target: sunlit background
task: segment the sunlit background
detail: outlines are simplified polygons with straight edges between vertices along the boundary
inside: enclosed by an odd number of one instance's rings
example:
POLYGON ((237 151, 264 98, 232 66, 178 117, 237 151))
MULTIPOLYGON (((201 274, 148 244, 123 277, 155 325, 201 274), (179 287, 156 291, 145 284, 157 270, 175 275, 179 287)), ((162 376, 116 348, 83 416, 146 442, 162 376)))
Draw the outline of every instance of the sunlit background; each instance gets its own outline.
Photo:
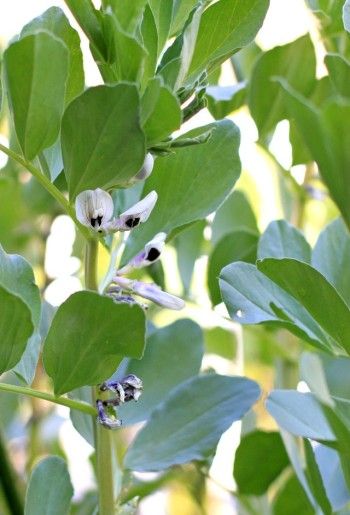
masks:
MULTIPOLYGON (((262 232, 270 221, 284 217, 278 186, 280 166, 289 170, 292 162, 291 150, 288 138, 289 125, 287 121, 280 122, 270 145, 270 156, 256 144, 258 135, 254 122, 244 107, 230 117, 240 127, 242 140, 240 149, 243 171, 237 187, 246 193, 256 214, 262 232)), ((225 311, 223 305, 212 311, 206 288, 206 256, 202 256, 196 263, 193 278, 193 302, 189 302, 185 311, 181 315, 165 310, 158 313, 155 322, 161 326, 170 323, 178 317, 187 316, 199 322, 202 327, 223 327, 232 333, 237 345, 235 362, 213 355, 207 356, 203 367, 212 367, 220 373, 242 373, 257 380, 267 392, 272 386, 273 373, 271 368, 251 359, 245 363, 242 328, 225 319, 225 311)), ((75 229, 73 222, 66 215, 58 215, 48 229, 49 233, 45 254, 45 270, 35 270, 39 287, 45 288, 44 297, 51 304, 56 307, 74 292, 82 289, 80 275, 81 261, 74 255, 75 229)), ((271 0, 271 5, 263 27, 257 38, 257 42, 264 50, 292 41, 309 31, 318 51, 318 77, 324 74, 322 62, 323 50, 316 38, 313 19, 303 0, 271 0)), ((93 450, 72 427, 67 409, 59 407, 40 430, 40 438, 50 438, 51 432, 59 431, 59 439, 68 461, 77 500, 93 486, 92 468, 89 458, 93 450)), ((222 438, 211 471, 212 481, 209 486, 208 512, 214 515, 236 513, 233 497, 226 491, 234 488, 232 473, 234 450, 238 443, 240 423, 236 423, 222 438)), ((52 5, 51 0, 2 0, 1 5, 0 28, 0 42, 3 47, 17 34, 26 23, 52 5)), ((143 500, 140 514, 175 514, 199 513, 190 498, 182 491, 171 491, 171 504, 166 490, 143 500)), ((309 222, 306 226, 306 236, 312 244, 319 231, 335 210, 328 201, 309 200, 307 210, 314 215, 308 217, 309 222)), ((101 83, 99 72, 87 51, 89 44, 62 1, 53 2, 65 11, 71 23, 80 33, 84 55, 85 74, 87 87, 101 83)), ((181 295, 181 289, 174 248, 169 245, 162 260, 166 274, 168 291, 181 295)), ((23 435, 17 434, 11 441, 18 469, 22 472, 24 467, 23 452, 24 446, 23 435)), ((212 118, 208 110, 204 110, 184 125, 183 130, 210 122, 212 118)), ((231 66, 227 62, 222 68, 220 85, 232 85, 235 81, 231 66)), ((259 427, 273 428, 273 422, 262 408, 257 407, 259 427)), ((305 171, 304 165, 291 168, 291 172, 299 184, 303 182, 305 171)), ((107 266, 107 258, 101 250, 99 272, 102 279, 107 266)), ((7 127, 1 126, 0 141, 6 143, 7 127)), ((4 166, 6 158, 0 154, 0 167, 4 166)), ((210 239, 210 228, 204 236, 210 239)))

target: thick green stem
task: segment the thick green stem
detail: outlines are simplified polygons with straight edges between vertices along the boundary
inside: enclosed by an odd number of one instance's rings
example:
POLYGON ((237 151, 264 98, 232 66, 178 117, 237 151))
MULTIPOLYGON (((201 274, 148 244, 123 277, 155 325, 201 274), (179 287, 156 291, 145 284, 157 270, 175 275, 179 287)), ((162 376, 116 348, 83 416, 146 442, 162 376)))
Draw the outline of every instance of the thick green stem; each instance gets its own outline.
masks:
MULTIPOLYGON (((99 498, 99 515, 114 515, 115 509, 113 470, 112 457, 113 449, 111 443, 111 432, 96 421, 94 430, 97 470, 97 474, 99 498)), ((97 273, 97 267, 98 241, 92 240, 86 244, 85 265, 85 285, 87 289, 94 290, 98 290, 97 273)), ((92 396, 95 400, 100 394, 97 388, 93 388, 92 396)))
POLYGON ((16 480, 15 475, 13 471, 3 439, 0 433, 0 460, 1 468, 0 479, 0 483, 2 487, 4 496, 7 502, 8 508, 11 515, 23 515, 23 507, 21 498, 17 490, 16 485, 16 480))
POLYGON ((81 224, 79 222, 76 217, 74 208, 70 204, 63 194, 61 193, 59 189, 55 187, 45 175, 31 163, 19 155, 15 152, 0 143, 0 150, 16 161, 29 171, 37 180, 56 200, 62 207, 67 214, 72 218, 79 230, 86 239, 91 239, 91 235, 88 229, 81 224))
POLYGON ((84 402, 64 397, 57 397, 52 394, 32 389, 28 387, 23 387, 15 385, 3 383, 0 383, 0 391, 5 391, 11 393, 20 394, 41 399, 44 400, 71 408, 93 416, 97 413, 95 408, 88 404, 84 402))

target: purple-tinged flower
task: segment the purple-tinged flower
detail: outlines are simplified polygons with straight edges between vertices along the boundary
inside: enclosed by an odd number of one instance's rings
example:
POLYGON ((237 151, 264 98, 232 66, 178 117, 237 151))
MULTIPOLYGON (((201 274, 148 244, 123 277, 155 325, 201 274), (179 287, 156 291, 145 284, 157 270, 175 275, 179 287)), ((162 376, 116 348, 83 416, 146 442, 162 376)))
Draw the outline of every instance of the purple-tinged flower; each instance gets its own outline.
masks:
POLYGON ((118 218, 114 219, 111 225, 112 230, 117 231, 128 231, 142 223, 147 221, 156 203, 158 197, 156 191, 151 191, 146 197, 124 212, 118 218))
POLYGON ((166 237, 166 233, 162 232, 157 234, 154 238, 145 245, 144 249, 131 260, 128 264, 117 271, 117 275, 122 275, 126 274, 130 272, 134 269, 142 268, 150 265, 159 259, 163 248, 165 244, 166 237))
POLYGON ((141 296, 163 307, 176 310, 182 310, 185 306, 185 302, 180 298, 163 291, 158 285, 151 283, 144 283, 140 281, 133 280, 116 275, 113 279, 114 283, 121 287, 121 289, 130 291, 137 295, 141 296))
POLYGON ((92 190, 87 190, 80 193, 77 197, 75 203, 76 215, 79 222, 97 232, 105 232, 109 229, 109 224, 113 216, 114 207, 111 195, 107 192, 99 188, 92 190))

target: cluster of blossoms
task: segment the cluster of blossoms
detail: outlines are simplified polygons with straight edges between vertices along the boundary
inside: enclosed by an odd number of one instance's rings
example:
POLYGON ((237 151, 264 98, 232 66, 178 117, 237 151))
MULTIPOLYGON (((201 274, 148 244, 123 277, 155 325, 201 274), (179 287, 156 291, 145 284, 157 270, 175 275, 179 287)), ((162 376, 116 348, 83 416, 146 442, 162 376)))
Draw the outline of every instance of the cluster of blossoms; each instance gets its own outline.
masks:
MULTIPOLYGON (((83 225, 100 234, 129 231, 147 221, 157 201, 157 193, 153 190, 145 197, 127 210, 118 216, 114 216, 114 204, 111 194, 99 188, 95 190, 87 190, 82 192, 77 196, 75 205, 77 218, 83 225)), ((105 294, 111 298, 117 303, 138 304, 144 309, 148 306, 135 300, 134 295, 150 300, 159 305, 170 309, 181 310, 185 304, 183 300, 162 290, 159 286, 153 283, 147 283, 125 277, 130 272, 150 265, 159 259, 167 236, 164 232, 159 232, 144 247, 144 249, 135 256, 124 266, 116 271, 111 283, 107 289, 105 294)), ((116 397, 108 401, 97 400, 98 418, 100 423, 109 428, 119 427, 121 423, 116 417, 114 413, 116 406, 132 399, 137 400, 142 391, 142 381, 135 376, 131 375, 119 382, 111 383, 105 383, 100 387, 101 391, 111 390, 115 393, 116 397)), ((153 158, 151 154, 147 154, 142 169, 136 174, 134 181, 143 180, 149 176, 153 168, 153 158)))

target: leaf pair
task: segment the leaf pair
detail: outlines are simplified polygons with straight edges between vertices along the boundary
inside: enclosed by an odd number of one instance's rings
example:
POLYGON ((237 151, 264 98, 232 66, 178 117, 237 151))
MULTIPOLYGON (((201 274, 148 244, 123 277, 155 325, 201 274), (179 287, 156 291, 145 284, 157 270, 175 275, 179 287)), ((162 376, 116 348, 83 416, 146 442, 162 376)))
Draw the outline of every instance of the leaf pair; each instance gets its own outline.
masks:
POLYGON ((349 291, 348 285, 340 277, 345 265, 344 261, 349 243, 349 236, 343 223, 339 220, 330 225, 320 238, 313 252, 310 264, 310 249, 300 233, 283 221, 273 222, 262 237, 259 244, 257 267, 246 263, 234 263, 224 268, 220 277, 220 285, 224 301, 233 319, 245 324, 265 323, 269 325, 283 327, 316 346, 331 353, 349 353, 350 326, 349 291), (342 241, 342 253, 334 255, 328 242, 338 239, 342 241))

